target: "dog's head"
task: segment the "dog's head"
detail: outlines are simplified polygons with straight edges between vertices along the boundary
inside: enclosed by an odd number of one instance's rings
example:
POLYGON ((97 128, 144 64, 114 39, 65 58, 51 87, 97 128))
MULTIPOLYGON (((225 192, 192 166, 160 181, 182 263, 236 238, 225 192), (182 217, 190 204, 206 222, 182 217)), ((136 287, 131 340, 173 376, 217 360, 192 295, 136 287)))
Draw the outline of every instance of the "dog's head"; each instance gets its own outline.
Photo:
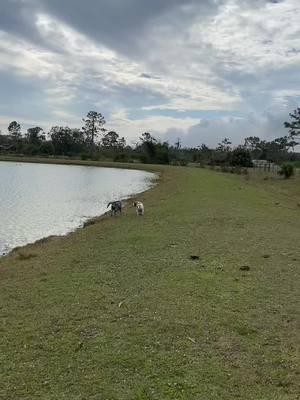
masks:
POLYGON ((137 205, 137 203, 135 202, 133 202, 133 207, 136 207, 137 205))

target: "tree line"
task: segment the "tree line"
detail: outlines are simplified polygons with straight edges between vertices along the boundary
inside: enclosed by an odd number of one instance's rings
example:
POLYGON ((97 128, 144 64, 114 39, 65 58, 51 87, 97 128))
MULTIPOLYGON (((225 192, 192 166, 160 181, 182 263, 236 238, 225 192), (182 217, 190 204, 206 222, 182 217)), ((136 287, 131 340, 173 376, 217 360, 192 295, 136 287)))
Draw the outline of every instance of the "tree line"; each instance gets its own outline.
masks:
POLYGON ((197 147, 183 147, 179 138, 174 144, 170 144, 166 141, 160 141, 148 132, 143 133, 136 144, 129 146, 124 138, 114 131, 109 131, 105 129, 106 120, 100 112, 90 111, 83 120, 83 125, 81 129, 64 126, 53 126, 48 133, 38 126, 27 129, 26 133, 22 134, 21 126, 17 121, 13 121, 9 124, 7 134, 0 134, 0 152, 26 155, 59 156, 98 160, 103 159, 108 159, 116 161, 152 163, 185 165, 190 162, 194 162, 209 165, 250 167, 253 160, 265 160, 279 164, 285 161, 291 161, 300 160, 300 154, 294 150, 300 142, 300 108, 297 108, 290 116, 290 122, 285 122, 284 126, 289 130, 287 135, 270 141, 262 140, 256 136, 247 137, 241 145, 233 147, 229 138, 224 138, 215 148, 211 148, 204 144, 197 147))

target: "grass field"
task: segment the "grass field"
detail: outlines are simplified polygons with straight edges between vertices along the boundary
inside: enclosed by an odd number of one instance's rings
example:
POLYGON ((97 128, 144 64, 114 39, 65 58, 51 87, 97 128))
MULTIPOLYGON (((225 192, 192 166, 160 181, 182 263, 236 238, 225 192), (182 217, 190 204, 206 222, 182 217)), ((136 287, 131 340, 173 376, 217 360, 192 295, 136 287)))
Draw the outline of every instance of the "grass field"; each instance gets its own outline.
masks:
POLYGON ((239 398, 245 400, 287 400, 300 398, 299 344, 300 206, 300 179, 290 180, 235 176, 197 168, 157 167, 161 174, 160 184, 141 196, 147 212, 143 218, 136 218, 133 208, 127 207, 122 217, 101 219, 96 223, 65 237, 48 240, 16 251, 0 261, 0 399, 17 399, 127 400, 166 399, 226 400, 239 398))

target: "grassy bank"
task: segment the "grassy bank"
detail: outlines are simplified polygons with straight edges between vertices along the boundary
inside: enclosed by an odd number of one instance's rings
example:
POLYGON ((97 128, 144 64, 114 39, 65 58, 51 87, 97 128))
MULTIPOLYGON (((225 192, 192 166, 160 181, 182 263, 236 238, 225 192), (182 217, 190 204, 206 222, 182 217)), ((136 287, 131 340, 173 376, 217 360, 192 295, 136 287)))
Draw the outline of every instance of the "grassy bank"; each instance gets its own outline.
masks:
POLYGON ((297 361, 299 338, 297 328, 299 304, 299 272, 300 256, 299 241, 300 210, 297 204, 298 192, 294 188, 298 181, 267 180, 228 175, 195 168, 153 167, 162 172, 160 185, 142 195, 146 210, 145 218, 136 218, 133 208, 127 208, 122 218, 108 218, 62 238, 57 238, 21 249, 0 261, 0 311, 1 315, 0 346, 0 399, 204 399, 297 399, 299 391, 299 372, 297 361))

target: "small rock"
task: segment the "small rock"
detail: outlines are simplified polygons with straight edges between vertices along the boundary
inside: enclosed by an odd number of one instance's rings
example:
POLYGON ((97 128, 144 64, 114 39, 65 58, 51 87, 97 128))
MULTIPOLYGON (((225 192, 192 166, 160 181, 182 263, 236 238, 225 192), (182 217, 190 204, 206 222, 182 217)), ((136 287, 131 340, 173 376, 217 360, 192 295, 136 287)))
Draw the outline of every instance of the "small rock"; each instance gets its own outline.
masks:
POLYGON ((246 265, 245 266, 241 266, 240 269, 242 271, 249 271, 250 269, 250 267, 246 265))

